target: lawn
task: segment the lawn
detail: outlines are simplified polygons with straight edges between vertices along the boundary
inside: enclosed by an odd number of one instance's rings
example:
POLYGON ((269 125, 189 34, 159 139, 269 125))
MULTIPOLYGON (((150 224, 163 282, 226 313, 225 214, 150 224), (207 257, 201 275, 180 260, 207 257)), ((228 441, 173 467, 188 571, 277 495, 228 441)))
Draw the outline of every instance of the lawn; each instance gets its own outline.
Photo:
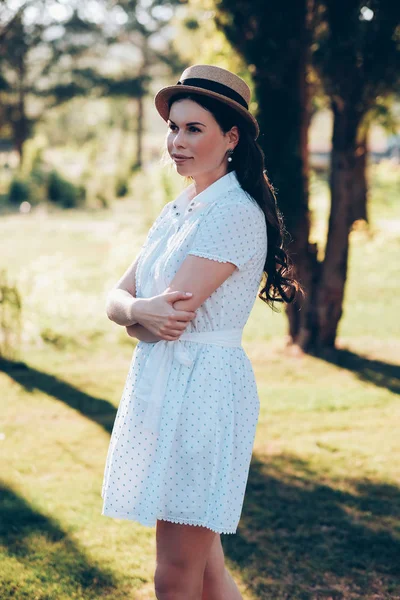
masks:
MULTIPOLYGON (((351 235, 350 263, 345 308, 339 331, 338 350, 326 359, 292 355, 285 350, 286 317, 272 312, 261 300, 257 300, 245 329, 244 346, 254 368, 261 401, 261 410, 241 522, 236 535, 221 535, 227 563, 246 600, 387 600, 400 599, 400 476, 399 401, 400 321, 396 304, 398 296, 398 252, 400 248, 400 214, 395 201, 399 171, 387 165, 371 169, 370 229, 357 228, 351 235)), ((102 211, 62 211, 37 209, 28 214, 7 214, 1 217, 0 268, 6 268, 10 282, 17 284, 23 300, 23 334, 18 359, 2 361, 0 375, 2 465, 0 598, 21 600, 154 599, 155 529, 101 516, 101 485, 109 437, 135 343, 104 315, 105 293, 132 261, 162 203, 162 195, 149 193, 149 173, 138 176, 136 188, 142 191, 102 211)), ((312 201, 316 216, 313 226, 314 239, 323 240, 328 200, 326 182, 320 177, 312 182, 312 201)))

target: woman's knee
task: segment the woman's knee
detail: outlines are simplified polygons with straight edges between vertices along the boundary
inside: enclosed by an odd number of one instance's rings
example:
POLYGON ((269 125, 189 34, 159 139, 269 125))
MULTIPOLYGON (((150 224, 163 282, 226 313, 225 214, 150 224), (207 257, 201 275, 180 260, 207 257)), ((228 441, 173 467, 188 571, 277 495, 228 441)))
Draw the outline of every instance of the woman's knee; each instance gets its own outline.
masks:
POLYGON ((204 586, 208 586, 212 587, 220 584, 224 581, 226 574, 225 560, 220 535, 218 535, 214 541, 207 559, 203 577, 204 586))
POLYGON ((202 592, 202 578, 187 564, 170 564, 158 564, 155 573, 154 582, 156 597, 159 600, 200 600, 202 592))
POLYGON ((200 599, 203 583, 203 574, 208 555, 216 533, 207 528, 180 524, 175 524, 158 520, 156 533, 157 549, 156 573, 154 578, 157 597, 167 600, 181 600, 200 599))

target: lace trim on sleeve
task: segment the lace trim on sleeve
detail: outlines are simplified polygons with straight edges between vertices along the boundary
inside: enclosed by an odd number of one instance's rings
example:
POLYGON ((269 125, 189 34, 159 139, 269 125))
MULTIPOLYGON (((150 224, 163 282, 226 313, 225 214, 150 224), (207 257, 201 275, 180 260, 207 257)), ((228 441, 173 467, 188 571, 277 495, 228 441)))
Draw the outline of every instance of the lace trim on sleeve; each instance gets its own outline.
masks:
POLYGON ((231 261, 232 260, 223 259, 220 257, 218 257, 209 253, 197 251, 198 250, 189 250, 188 254, 210 259, 221 263, 226 263, 230 262, 232 264, 236 264, 231 261))

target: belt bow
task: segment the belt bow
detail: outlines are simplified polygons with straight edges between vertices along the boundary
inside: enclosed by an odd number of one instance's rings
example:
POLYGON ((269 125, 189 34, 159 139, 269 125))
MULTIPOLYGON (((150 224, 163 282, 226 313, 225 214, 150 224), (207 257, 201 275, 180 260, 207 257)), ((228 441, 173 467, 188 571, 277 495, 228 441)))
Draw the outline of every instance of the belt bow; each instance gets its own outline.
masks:
POLYGON ((174 360, 189 368, 193 367, 194 359, 189 350, 182 342, 186 340, 209 344, 215 344, 220 346, 241 347, 242 329, 228 329, 203 332, 184 332, 177 341, 160 340, 153 345, 136 386, 135 393, 137 397, 148 403, 143 419, 144 428, 156 434, 159 432, 159 426, 162 405, 166 392, 170 373, 174 360))

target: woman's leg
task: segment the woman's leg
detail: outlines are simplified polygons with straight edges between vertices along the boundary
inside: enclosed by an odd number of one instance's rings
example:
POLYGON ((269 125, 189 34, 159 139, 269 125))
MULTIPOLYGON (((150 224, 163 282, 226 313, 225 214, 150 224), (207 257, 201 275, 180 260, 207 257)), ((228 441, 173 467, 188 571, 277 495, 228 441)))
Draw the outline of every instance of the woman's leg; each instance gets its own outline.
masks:
POLYGON ((156 598, 160 600, 202 600, 203 578, 206 562, 214 539, 218 534, 205 527, 172 523, 167 521, 157 520, 156 537, 156 569, 154 579, 156 598))
POLYGON ((225 566, 223 548, 221 542, 220 534, 217 534, 212 545, 208 556, 203 578, 203 585, 202 600, 242 600, 242 597, 231 575, 225 566))

